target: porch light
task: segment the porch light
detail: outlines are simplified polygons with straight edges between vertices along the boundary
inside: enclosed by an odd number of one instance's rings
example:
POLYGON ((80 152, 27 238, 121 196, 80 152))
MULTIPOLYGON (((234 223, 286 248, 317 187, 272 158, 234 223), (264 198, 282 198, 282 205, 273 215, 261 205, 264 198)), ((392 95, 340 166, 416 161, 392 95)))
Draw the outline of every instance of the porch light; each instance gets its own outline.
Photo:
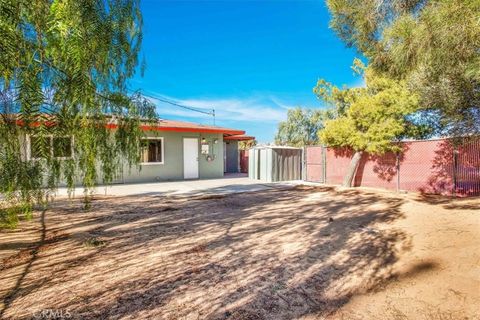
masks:
POLYGON ((204 138, 202 138, 201 143, 204 144, 206 143, 206 139, 204 138))

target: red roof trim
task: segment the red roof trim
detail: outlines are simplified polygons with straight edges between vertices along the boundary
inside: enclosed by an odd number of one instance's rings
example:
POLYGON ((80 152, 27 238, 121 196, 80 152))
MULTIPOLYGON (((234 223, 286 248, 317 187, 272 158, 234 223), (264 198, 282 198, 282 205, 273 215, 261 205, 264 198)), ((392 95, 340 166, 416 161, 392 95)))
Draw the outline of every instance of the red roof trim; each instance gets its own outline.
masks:
MULTIPOLYGON (((219 128, 202 128, 201 126, 193 127, 181 127, 167 126, 145 125, 141 125, 140 128, 144 131, 160 131, 183 132, 210 133, 219 133, 231 135, 242 135, 246 133, 242 130, 231 129, 218 127, 219 128)), ((106 128, 110 129, 114 129, 118 128, 118 124, 111 123, 106 125, 106 128)), ((56 122, 52 121, 48 121, 44 123, 47 126, 54 126, 56 122)), ((24 126, 26 124, 21 120, 17 120, 16 124, 20 126, 24 126)), ((35 127, 40 126, 40 122, 34 122, 29 125, 35 127)))
POLYGON ((141 126, 142 130, 149 131, 163 131, 184 132, 188 132, 211 133, 219 133, 236 135, 237 134, 244 134, 245 132, 246 131, 232 129, 222 128, 215 129, 207 128, 199 128, 177 127, 173 127, 153 126, 141 126))
MULTIPOLYGON (((55 122, 51 121, 48 121, 44 122, 45 126, 50 127, 51 127, 55 126, 55 122)), ((22 120, 16 120, 16 125, 20 126, 24 126, 27 124, 22 120)), ((32 122, 30 125, 30 127, 38 127, 42 124, 39 122, 32 122)))
MULTIPOLYGON (((211 128, 206 128, 196 127, 198 128, 190 127, 175 127, 148 125, 142 125, 141 128, 144 131, 160 131, 181 132, 185 132, 208 133, 219 133, 235 135, 240 134, 244 134, 246 131, 224 128, 213 129, 211 128)), ((115 124, 108 124, 107 127, 111 129, 115 129, 119 126, 115 124)))
POLYGON ((232 136, 226 136, 225 135, 224 140, 235 141, 244 141, 253 140, 256 138, 252 136, 238 135, 234 135, 232 136))

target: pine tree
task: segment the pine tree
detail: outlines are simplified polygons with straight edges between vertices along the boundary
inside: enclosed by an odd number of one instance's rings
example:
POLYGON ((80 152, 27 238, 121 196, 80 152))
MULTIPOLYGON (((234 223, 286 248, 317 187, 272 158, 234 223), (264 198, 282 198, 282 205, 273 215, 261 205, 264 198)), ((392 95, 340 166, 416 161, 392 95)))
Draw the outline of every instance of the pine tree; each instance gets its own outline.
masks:
POLYGON ((405 80, 408 88, 418 94, 422 108, 436 118, 442 133, 453 135, 480 133, 480 56, 479 52, 480 42, 480 0, 393 0, 389 1, 367 0, 327 0, 327 5, 332 15, 331 26, 342 40, 349 46, 354 47, 368 59, 371 67, 380 72, 386 72, 390 78, 405 80))
POLYGON ((365 152, 372 154, 383 154, 390 151, 400 151, 396 142, 406 137, 426 137, 430 132, 430 126, 418 117, 419 103, 418 96, 409 91, 404 81, 396 81, 376 73, 370 68, 365 68, 357 59, 354 67, 364 75, 366 87, 349 89, 350 88, 339 89, 321 79, 314 90, 320 98, 331 103, 335 106, 337 118, 326 121, 323 129, 319 131, 319 136, 322 143, 332 147, 345 147, 354 151, 351 163, 344 179, 343 185, 347 187, 351 186, 361 159, 365 152))

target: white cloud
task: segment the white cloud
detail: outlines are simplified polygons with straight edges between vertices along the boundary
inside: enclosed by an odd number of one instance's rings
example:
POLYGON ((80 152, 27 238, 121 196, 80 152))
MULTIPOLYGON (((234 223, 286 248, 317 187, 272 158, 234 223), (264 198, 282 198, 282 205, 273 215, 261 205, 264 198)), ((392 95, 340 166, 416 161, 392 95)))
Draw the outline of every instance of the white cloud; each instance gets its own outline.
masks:
MULTIPOLYGON (((154 96, 174 102, 181 105, 201 109, 208 112, 215 108, 216 116, 218 120, 231 121, 266 122, 275 123, 286 119, 287 110, 291 107, 284 104, 280 103, 278 99, 270 97, 266 100, 254 97, 242 99, 238 98, 229 98, 217 99, 213 98, 197 99, 179 99, 162 95, 155 94, 154 96)), ((161 117, 175 116, 179 117, 202 118, 211 118, 208 115, 191 111, 175 106, 169 104, 152 97, 150 100, 156 104, 158 108, 158 112, 161 117)))

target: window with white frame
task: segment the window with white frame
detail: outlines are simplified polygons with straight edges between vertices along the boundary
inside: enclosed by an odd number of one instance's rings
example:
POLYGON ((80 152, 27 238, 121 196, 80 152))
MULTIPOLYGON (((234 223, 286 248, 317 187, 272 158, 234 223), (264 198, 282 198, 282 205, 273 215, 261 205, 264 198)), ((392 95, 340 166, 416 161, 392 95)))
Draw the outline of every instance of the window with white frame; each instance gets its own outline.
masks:
POLYGON ((164 164, 164 141, 163 137, 156 137, 154 138, 142 139, 141 160, 142 164, 164 164))
POLYGON ((28 159, 39 159, 44 158, 45 154, 49 154, 53 157, 59 159, 70 159, 73 155, 73 137, 69 136, 60 136, 62 137, 51 136, 41 137, 32 135, 27 137, 28 149, 28 159), (47 140, 43 143, 39 140, 43 138, 47 140))

